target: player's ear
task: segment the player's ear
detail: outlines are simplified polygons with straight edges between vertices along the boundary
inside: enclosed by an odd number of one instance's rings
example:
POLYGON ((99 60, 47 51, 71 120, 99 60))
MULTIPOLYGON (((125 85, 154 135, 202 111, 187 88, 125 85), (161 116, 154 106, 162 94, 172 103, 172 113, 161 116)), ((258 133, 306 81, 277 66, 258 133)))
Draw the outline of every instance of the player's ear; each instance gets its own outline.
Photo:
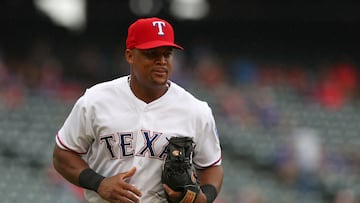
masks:
POLYGON ((125 57, 128 63, 131 64, 132 64, 134 59, 133 50, 129 49, 126 49, 125 52, 125 57))

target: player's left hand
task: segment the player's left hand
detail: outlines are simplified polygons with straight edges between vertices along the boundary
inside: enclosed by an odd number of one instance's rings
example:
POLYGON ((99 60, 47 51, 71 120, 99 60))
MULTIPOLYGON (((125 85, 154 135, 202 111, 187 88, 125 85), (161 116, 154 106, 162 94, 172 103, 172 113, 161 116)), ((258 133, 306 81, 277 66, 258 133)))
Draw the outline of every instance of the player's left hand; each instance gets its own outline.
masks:
POLYGON ((172 202, 178 202, 180 199, 182 195, 182 192, 175 191, 171 189, 168 185, 164 184, 163 183, 163 187, 165 191, 168 195, 169 200, 172 202))
MULTIPOLYGON (((182 192, 172 190, 168 185, 164 184, 163 183, 163 187, 165 191, 168 195, 169 200, 173 203, 176 203, 180 201, 182 196, 182 192)), ((207 200, 205 196, 202 192, 201 189, 195 201, 195 203, 204 203, 208 202, 205 200, 207 200)))

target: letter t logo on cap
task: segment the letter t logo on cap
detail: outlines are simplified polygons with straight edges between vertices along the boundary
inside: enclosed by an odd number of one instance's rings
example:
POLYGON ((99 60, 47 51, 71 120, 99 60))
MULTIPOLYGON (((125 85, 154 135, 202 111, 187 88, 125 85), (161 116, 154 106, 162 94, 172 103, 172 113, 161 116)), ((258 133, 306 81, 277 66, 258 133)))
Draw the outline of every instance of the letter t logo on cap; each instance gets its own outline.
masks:
POLYGON ((153 21, 152 23, 155 28, 157 25, 158 29, 158 35, 164 35, 163 28, 164 26, 165 28, 165 22, 161 21, 153 21))
POLYGON ((128 35, 126 41, 126 48, 129 49, 137 48, 138 49, 151 49, 164 46, 168 46, 182 50, 184 48, 174 43, 174 31, 171 24, 165 20, 154 17, 150 18, 141 18, 137 20, 129 26, 128 31, 128 35))

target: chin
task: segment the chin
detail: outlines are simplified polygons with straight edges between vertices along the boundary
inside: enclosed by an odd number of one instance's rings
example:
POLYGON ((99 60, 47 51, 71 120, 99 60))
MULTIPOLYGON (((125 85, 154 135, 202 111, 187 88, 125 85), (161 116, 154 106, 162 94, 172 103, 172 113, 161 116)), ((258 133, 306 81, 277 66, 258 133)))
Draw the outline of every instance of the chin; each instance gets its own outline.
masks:
POLYGON ((166 85, 166 84, 168 80, 168 78, 166 77, 155 77, 154 79, 153 77, 153 82, 158 85, 163 86, 161 85, 166 85))
POLYGON ((156 83, 159 87, 166 86, 167 82, 167 80, 163 81, 165 82, 156 82, 156 83))

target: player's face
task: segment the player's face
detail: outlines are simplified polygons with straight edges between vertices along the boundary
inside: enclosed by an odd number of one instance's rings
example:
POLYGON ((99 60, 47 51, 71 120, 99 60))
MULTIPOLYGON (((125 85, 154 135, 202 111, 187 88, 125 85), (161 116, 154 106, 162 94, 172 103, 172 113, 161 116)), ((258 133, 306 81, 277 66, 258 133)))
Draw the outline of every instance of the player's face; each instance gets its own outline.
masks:
POLYGON ((147 88, 154 88, 161 87, 165 86, 170 75, 172 71, 173 51, 173 47, 158 47, 158 48, 143 50, 136 49, 128 50, 126 52, 127 61, 131 64, 131 73, 133 78, 141 85, 147 88))

